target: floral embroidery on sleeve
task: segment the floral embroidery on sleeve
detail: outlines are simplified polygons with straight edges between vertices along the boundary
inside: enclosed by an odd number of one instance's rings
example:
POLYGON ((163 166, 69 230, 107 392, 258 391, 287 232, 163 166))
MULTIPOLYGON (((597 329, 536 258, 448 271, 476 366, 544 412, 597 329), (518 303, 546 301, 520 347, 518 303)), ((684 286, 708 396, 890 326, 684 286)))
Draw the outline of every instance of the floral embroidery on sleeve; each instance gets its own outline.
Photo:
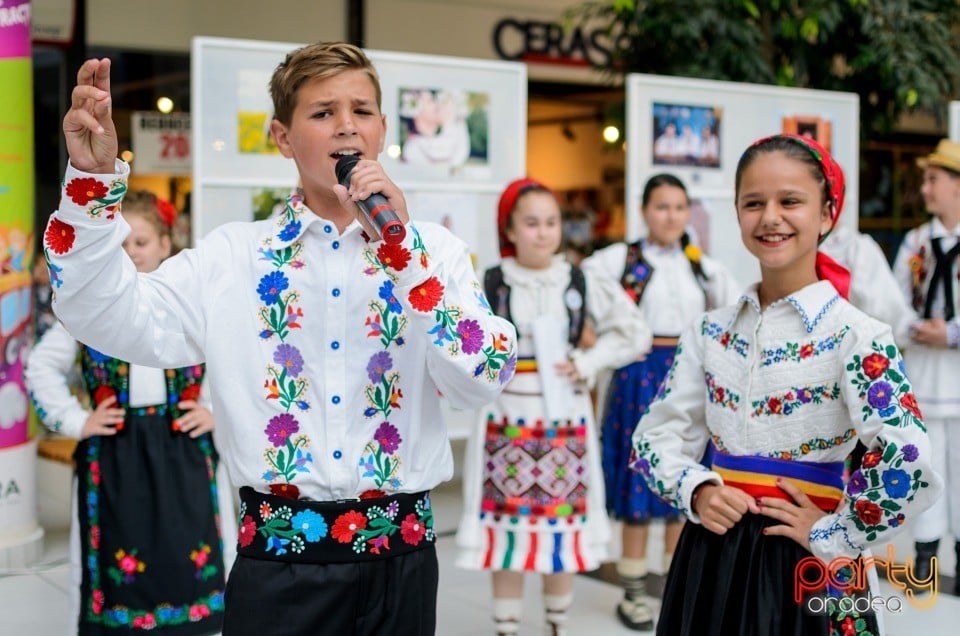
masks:
POLYGON ((50 222, 44 236, 48 249, 54 253, 60 255, 64 254, 70 250, 74 244, 76 232, 73 226, 64 222, 57 218, 53 218, 50 222))
POLYGON ((96 178, 88 177, 74 178, 66 186, 65 193, 77 206, 86 206, 86 212, 89 217, 96 218, 100 216, 103 211, 107 212, 105 219, 113 219, 120 208, 120 202, 127 190, 127 183, 121 179, 114 179, 108 186, 96 178))
POLYGON ((876 415, 883 419, 883 424, 902 427, 914 424, 926 431, 918 405, 905 374, 903 362, 896 347, 892 344, 884 345, 874 342, 870 345, 874 352, 863 358, 856 354, 846 366, 846 370, 853 374, 851 382, 858 390, 859 397, 864 403, 862 407, 863 422, 876 415))
POLYGON ((898 447, 896 443, 879 438, 881 448, 865 453, 860 468, 852 473, 846 485, 846 490, 850 503, 847 516, 861 532, 865 533, 867 542, 875 541, 878 535, 886 530, 900 526, 905 520, 900 501, 910 502, 919 489, 928 487, 929 483, 922 480, 922 470, 916 469, 911 474, 909 464, 915 462, 920 455, 916 445, 908 444, 898 447))

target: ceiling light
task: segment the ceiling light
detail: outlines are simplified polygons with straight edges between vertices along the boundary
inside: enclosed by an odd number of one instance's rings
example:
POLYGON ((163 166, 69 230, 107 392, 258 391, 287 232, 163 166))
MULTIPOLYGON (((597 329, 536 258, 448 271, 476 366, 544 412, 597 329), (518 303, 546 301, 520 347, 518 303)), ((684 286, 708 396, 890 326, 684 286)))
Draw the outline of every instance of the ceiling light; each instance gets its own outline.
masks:
POLYGON ((168 114, 172 111, 174 107, 174 103, 172 99, 166 96, 162 96, 157 99, 156 105, 158 111, 164 114, 168 114))
POLYGON ((607 125, 603 130, 602 134, 605 141, 609 143, 615 143, 620 137, 620 131, 617 127, 612 125, 607 125))

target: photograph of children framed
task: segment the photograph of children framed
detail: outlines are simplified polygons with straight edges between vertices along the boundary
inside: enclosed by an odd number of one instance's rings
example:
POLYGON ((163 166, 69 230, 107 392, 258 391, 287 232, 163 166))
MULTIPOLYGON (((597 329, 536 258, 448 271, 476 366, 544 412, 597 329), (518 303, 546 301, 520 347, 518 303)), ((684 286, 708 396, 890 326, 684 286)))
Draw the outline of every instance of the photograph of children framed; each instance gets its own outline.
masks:
POLYGON ((433 190, 452 189, 496 189, 525 171, 527 79, 525 66, 519 63, 368 50, 367 54, 378 70, 381 82, 383 99, 382 110, 387 119, 387 130, 383 152, 379 158, 386 172, 402 187, 423 186, 433 190))
POLYGON ((404 163, 424 165, 444 166, 454 170, 466 164, 475 165, 484 165, 488 163, 489 94, 458 89, 400 87, 399 110, 400 127, 399 134, 400 158, 404 163))
POLYGON ((661 103, 652 103, 652 128, 653 132, 652 163, 655 165, 721 168, 721 156, 720 152, 722 109, 718 107, 661 103))

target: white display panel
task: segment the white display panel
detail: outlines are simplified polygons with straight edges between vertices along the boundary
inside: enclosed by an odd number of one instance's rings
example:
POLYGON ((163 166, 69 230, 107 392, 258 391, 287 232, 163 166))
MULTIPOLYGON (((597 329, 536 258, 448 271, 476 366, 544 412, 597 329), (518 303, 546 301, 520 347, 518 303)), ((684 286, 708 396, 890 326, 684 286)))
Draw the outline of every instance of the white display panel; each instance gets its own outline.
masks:
POLYGON ((627 77, 627 185, 626 200, 628 240, 635 240, 646 233, 639 210, 643 187, 648 177, 661 172, 672 173, 684 182, 691 198, 701 200, 708 219, 701 224, 708 228, 708 253, 726 264, 744 286, 759 279, 759 269, 754 259, 742 245, 734 207, 734 179, 737 161, 749 144, 764 136, 784 132, 796 132, 814 135, 825 145, 844 170, 846 181, 846 201, 840 223, 855 230, 858 225, 859 161, 859 97, 855 94, 685 78, 632 74, 627 77), (709 126, 718 139, 709 143, 718 152, 696 154, 697 140, 681 143, 684 126, 690 126, 692 135, 703 141, 702 129, 709 126), (664 131, 671 121, 677 129, 678 142, 663 141, 664 131))

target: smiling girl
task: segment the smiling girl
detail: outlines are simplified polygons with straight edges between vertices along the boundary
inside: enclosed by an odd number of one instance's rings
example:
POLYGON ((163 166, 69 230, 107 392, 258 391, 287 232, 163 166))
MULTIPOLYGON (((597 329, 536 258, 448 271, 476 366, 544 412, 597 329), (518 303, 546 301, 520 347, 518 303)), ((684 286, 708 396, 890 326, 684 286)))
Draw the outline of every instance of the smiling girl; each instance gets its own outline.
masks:
POLYGON ((682 335, 676 359, 662 390, 635 433, 633 469, 643 473, 652 489, 678 506, 692 523, 686 524, 666 583, 658 634, 790 634, 877 633, 877 616, 842 610, 837 602, 826 615, 814 613, 793 599, 796 564, 812 554, 827 563, 838 557, 857 559, 869 545, 886 541, 938 497, 942 480, 931 470, 929 440, 889 327, 865 315, 840 296, 845 271, 818 252, 818 244, 835 225, 843 204, 843 175, 839 166, 816 142, 789 134, 756 141, 742 156, 736 172, 736 207, 743 243, 759 262, 762 278, 735 305, 707 313, 682 335), (844 460, 859 440, 868 448, 862 464, 845 485, 842 479, 844 460), (711 439, 717 449, 709 469, 698 463, 711 439))
POLYGON ((498 211, 502 264, 486 272, 486 294, 496 314, 509 318, 518 328, 518 357, 516 374, 498 399, 483 409, 468 445, 464 475, 465 505, 458 535, 459 566, 493 572, 494 615, 497 635, 515 635, 519 628, 524 573, 542 573, 547 631, 551 636, 565 635, 566 613, 572 601, 573 573, 596 569, 605 557, 609 531, 604 508, 603 480, 589 389, 600 369, 619 366, 648 349, 651 338, 640 313, 618 285, 586 276, 557 253, 561 243, 561 214, 555 195, 542 184, 527 178, 511 183, 501 195, 498 211), (552 382, 570 395, 569 410, 559 417, 551 414, 546 395, 552 382), (552 326, 558 338, 547 340, 545 326, 552 326), (549 361, 544 357, 552 351, 560 352, 549 361))

